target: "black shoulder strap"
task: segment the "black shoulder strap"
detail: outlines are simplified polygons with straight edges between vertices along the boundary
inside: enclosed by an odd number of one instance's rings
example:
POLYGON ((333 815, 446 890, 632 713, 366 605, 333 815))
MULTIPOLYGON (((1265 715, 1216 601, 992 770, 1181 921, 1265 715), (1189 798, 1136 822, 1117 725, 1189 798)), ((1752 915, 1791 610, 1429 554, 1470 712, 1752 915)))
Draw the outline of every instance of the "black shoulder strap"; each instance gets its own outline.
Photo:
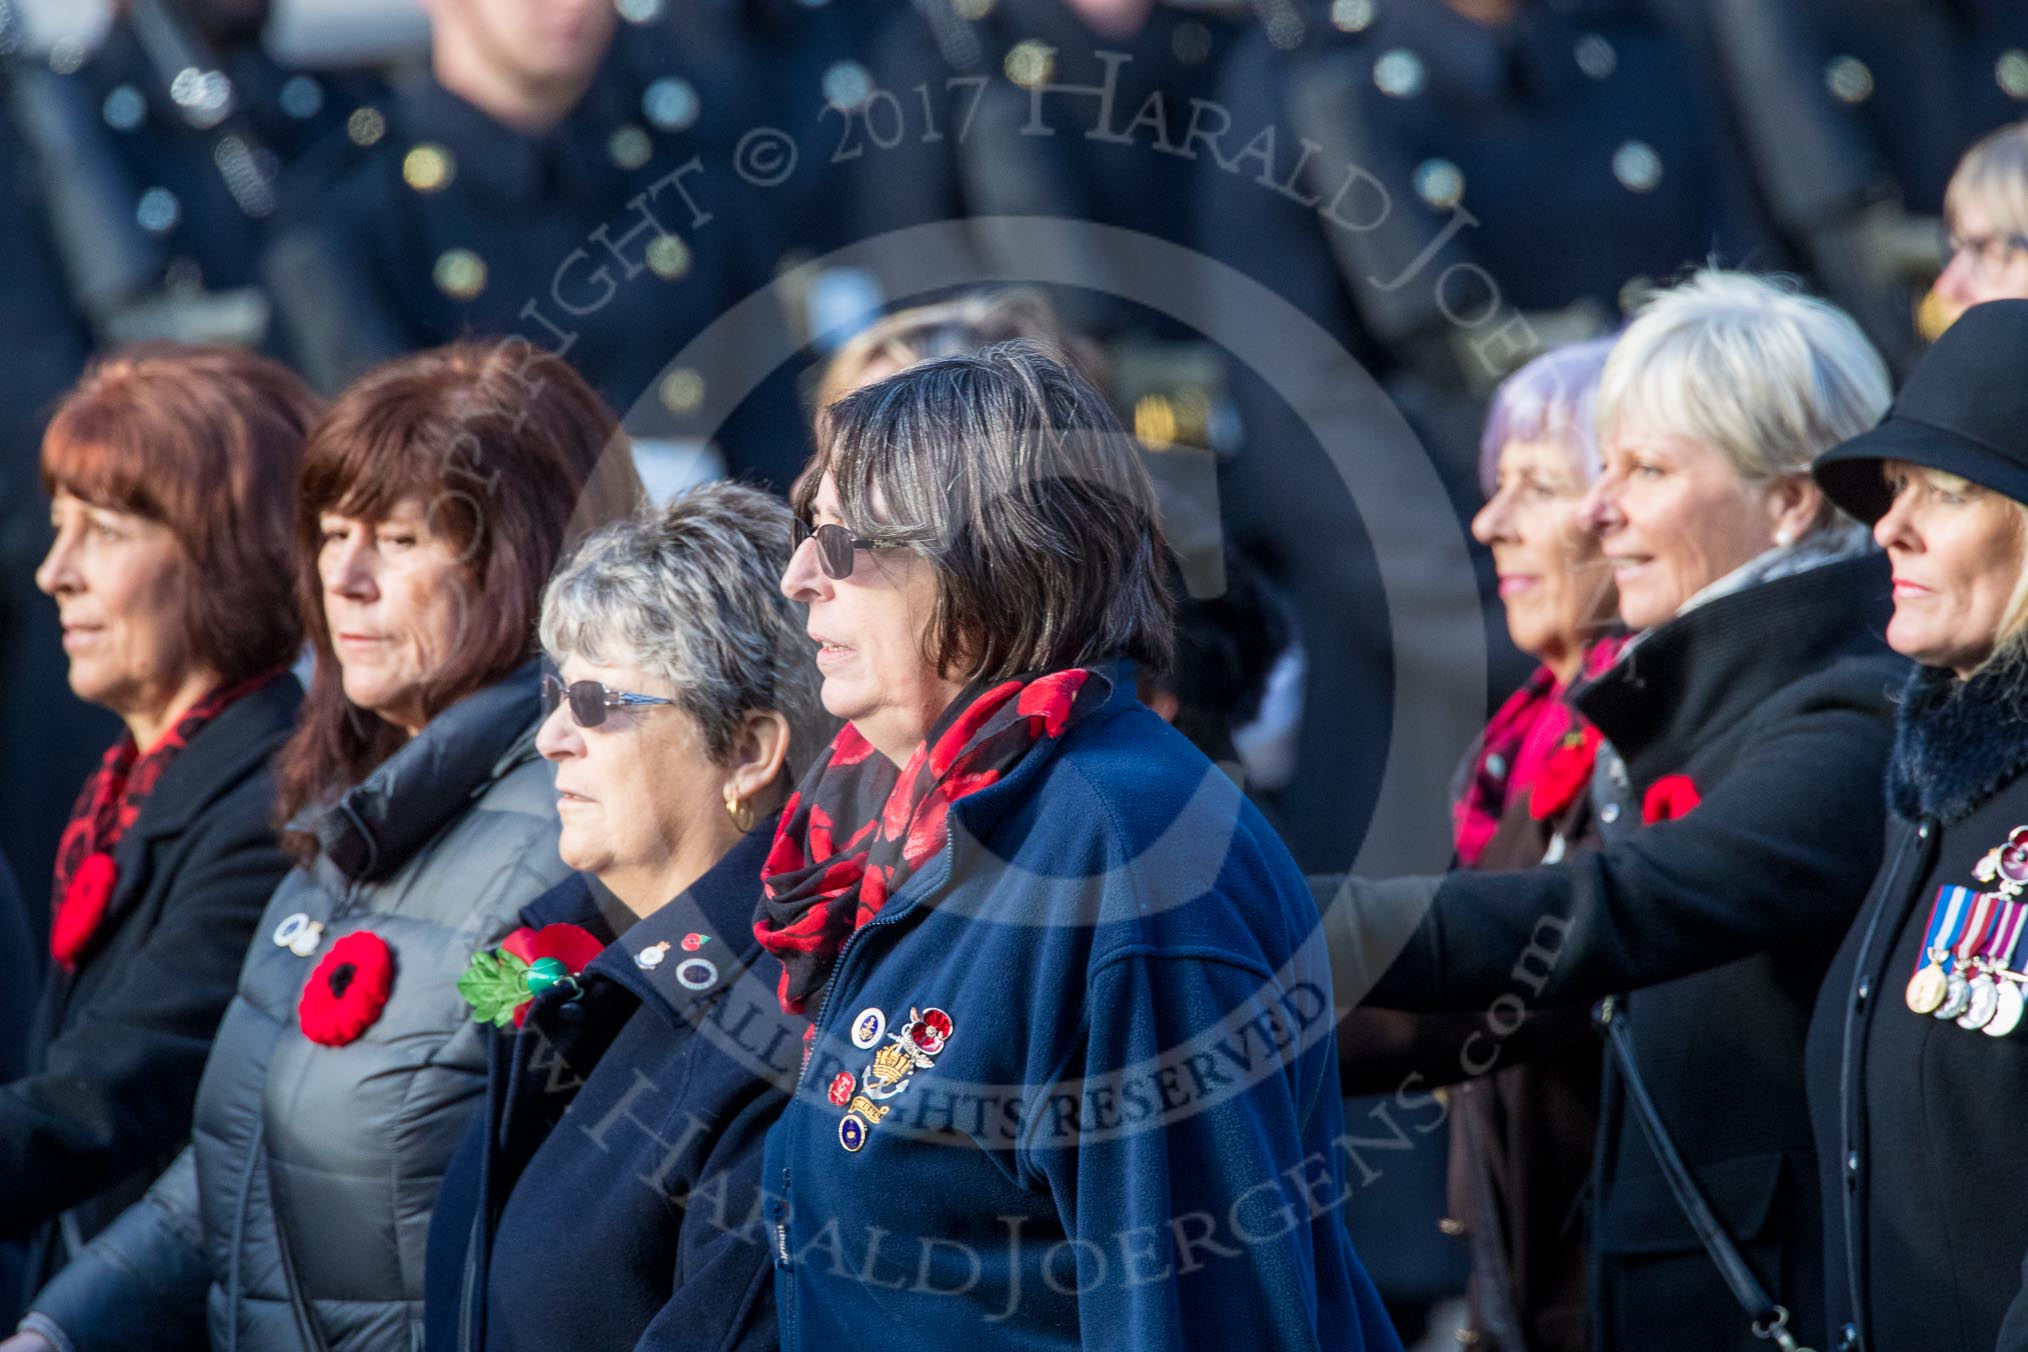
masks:
POLYGON ((1769 1296, 1710 1206, 1676 1146, 1643 1079, 1635 1058, 1631 1032, 1613 997, 1608 997, 1598 1008, 1596 1019, 1604 1034, 1615 1069, 1621 1078, 1627 1099, 1673 1195, 1736 1300, 1751 1320, 1754 1336, 1773 1341, 1782 1352, 1810 1352, 1800 1346, 1786 1328, 1790 1313, 1769 1296))

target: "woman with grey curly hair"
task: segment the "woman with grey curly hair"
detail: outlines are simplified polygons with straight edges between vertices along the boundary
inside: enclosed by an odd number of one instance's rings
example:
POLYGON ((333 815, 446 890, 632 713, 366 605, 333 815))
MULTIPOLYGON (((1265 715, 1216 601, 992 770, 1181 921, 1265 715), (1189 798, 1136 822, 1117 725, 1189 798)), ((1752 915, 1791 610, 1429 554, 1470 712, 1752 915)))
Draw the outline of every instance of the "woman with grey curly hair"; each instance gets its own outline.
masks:
POLYGON ((739 1228, 759 1184, 761 1133, 784 1101, 776 1082, 793 1076, 800 1047, 772 1014, 769 983, 735 981, 761 954, 750 924, 762 865, 795 773, 827 736, 800 614, 773 584, 790 559, 790 511, 780 500, 734 482, 699 487, 655 513, 611 525, 590 538, 547 586, 541 618, 541 642, 560 672, 547 678, 539 749, 555 765, 561 858, 578 873, 522 913, 526 928, 475 961, 459 985, 479 1019, 493 1023, 488 1109, 449 1170, 432 1224, 427 1282, 429 1346, 462 1349, 654 1346, 675 1335, 720 1348, 774 1347, 769 1254, 739 1228), (686 1205, 704 1194, 718 1198, 718 1213, 686 1205), (581 1130, 554 1130, 568 1106, 581 1130), (771 1017, 733 1022, 744 1005, 771 1017))

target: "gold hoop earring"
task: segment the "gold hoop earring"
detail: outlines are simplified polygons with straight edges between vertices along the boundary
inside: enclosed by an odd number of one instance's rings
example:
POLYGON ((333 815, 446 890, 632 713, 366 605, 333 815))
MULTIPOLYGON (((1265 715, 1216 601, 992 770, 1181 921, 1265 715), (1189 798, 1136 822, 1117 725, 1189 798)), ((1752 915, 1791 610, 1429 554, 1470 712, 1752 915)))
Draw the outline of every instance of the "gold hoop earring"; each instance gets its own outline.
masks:
POLYGON ((725 807, 728 815, 736 829, 743 833, 751 830, 755 820, 755 810, 752 803, 739 797, 732 789, 728 788, 725 795, 725 807))

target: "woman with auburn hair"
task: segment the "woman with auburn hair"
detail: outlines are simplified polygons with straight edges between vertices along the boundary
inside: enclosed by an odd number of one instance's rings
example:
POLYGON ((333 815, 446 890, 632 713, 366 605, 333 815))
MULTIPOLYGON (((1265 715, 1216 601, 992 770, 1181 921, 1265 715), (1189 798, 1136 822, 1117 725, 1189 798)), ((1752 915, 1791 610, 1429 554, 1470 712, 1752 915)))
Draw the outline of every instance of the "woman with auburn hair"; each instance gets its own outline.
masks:
MULTIPOLYGON (((135 1199, 184 1144, 205 1056, 263 904, 287 869, 270 822, 274 785, 267 763, 290 730, 302 692, 287 671, 301 634, 287 586, 294 564, 287 496, 318 400, 292 372, 264 358, 225 349, 146 345, 100 359, 65 397, 46 429, 41 457, 55 538, 34 579, 58 608, 73 693, 116 714, 126 726, 79 794, 59 845, 53 892, 50 972, 20 1074, 0 1087, 0 1238, 28 1241, 26 1289, 0 1294, 8 1312, 135 1199)), ((28 970, 11 970, 9 984, 33 984, 28 970)))
POLYGON ((421 1337, 425 1234, 441 1174, 485 1085, 482 1042, 455 985, 472 952, 501 942, 522 907, 563 877, 548 773, 534 745, 538 713, 534 626, 541 589, 571 534, 573 505, 590 521, 637 483, 614 417, 566 363, 521 345, 464 343, 385 363, 344 392, 310 434, 297 497, 298 591, 317 666, 302 722, 279 762, 286 845, 298 864, 269 901, 203 1077, 189 1146, 157 1184, 33 1300, 21 1346, 74 1349, 186 1346, 212 1346, 345 1352, 412 1348, 421 1337))

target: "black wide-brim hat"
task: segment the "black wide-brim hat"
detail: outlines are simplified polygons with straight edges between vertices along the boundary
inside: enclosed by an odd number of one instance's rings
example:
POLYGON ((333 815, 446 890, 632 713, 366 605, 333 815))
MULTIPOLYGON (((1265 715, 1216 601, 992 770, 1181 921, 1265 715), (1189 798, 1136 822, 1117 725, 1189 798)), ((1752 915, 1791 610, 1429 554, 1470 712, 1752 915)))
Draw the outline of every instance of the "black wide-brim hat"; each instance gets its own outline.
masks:
POLYGON ((1891 506, 1891 493, 1882 475, 1882 463, 1891 460, 1948 472, 2018 502, 2028 503, 2028 301, 2006 300, 1977 305, 1966 311, 1921 358, 1880 425, 1821 454, 1811 468, 1818 483, 1835 504, 1862 522, 1875 523, 1891 506))

